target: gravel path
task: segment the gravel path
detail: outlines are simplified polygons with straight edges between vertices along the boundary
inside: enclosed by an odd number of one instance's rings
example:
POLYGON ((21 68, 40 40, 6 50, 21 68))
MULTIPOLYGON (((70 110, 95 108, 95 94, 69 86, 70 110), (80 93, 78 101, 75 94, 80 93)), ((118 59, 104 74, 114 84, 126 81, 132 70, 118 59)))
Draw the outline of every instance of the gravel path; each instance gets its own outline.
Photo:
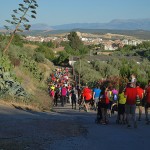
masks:
POLYGON ((87 113, 83 111, 79 112, 78 110, 72 110, 70 104, 65 107, 60 107, 54 108, 54 112, 35 112, 18 109, 8 106, 0 105, 0 150, 89 150, 87 149, 96 150, 114 150, 118 149, 125 150, 132 150, 134 149, 139 150, 144 149, 149 149, 150 130, 150 125, 146 125, 144 119, 144 115, 142 121, 138 123, 138 128, 136 129, 132 128, 128 129, 125 125, 116 125, 115 120, 116 116, 110 117, 110 125, 103 125, 95 124, 94 119, 95 121, 96 113, 95 111, 87 113))

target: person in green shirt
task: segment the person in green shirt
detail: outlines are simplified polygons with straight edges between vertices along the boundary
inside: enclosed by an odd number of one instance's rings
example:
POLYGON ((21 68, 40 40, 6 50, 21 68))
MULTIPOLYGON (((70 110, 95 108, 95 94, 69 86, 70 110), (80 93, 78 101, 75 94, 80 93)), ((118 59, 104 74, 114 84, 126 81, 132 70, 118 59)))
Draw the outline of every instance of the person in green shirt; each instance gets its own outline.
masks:
POLYGON ((124 88, 120 87, 119 91, 118 100, 118 111, 117 122, 120 124, 124 124, 126 119, 125 111, 125 107, 126 99, 124 92, 124 88))

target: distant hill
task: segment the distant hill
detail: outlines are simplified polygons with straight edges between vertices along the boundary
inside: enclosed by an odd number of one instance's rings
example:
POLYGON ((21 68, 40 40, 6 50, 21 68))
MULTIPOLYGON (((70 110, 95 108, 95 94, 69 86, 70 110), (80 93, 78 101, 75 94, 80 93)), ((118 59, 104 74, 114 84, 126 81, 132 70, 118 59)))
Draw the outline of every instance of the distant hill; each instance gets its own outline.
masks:
POLYGON ((50 25, 42 24, 32 24, 30 30, 53 30, 52 27, 48 26, 50 25))
MULTIPOLYGON (((26 32, 25 32, 22 34, 29 35, 35 35, 35 36, 39 35, 44 36, 52 34, 59 34, 66 33, 72 31, 77 31, 89 33, 102 34, 110 33, 115 34, 120 34, 124 35, 135 36, 136 38, 148 40, 150 39, 150 18, 146 19, 133 19, 123 20, 119 19, 113 20, 107 23, 79 23, 65 24, 61 25, 51 26, 44 24, 35 24, 31 25, 30 31, 26 32)), ((1 32, 4 30, 2 29, 4 28, 0 27, 1 32)))
POLYGON ((111 29, 115 30, 113 29, 122 30, 140 30, 138 29, 145 30, 150 30, 150 18, 148 19, 138 19, 132 20, 134 19, 124 20, 118 20, 120 19, 113 20, 108 23, 80 23, 66 24, 62 25, 52 26, 52 29, 59 30, 73 29, 77 28, 84 29, 111 29))
POLYGON ((38 24, 32 25, 31 31, 32 30, 69 30, 78 28, 83 29, 104 29, 127 30, 150 30, 150 18, 146 19, 130 19, 126 20, 116 19, 111 21, 107 23, 76 23, 66 24, 51 26, 49 26, 45 24, 38 24))
MULTIPOLYGON (((107 23, 78 23, 64 24, 60 25, 50 26, 46 24, 34 24, 31 26, 31 30, 69 30, 78 28, 83 29, 104 29, 127 30, 150 30, 150 18, 146 18, 148 19, 129 19, 125 20, 121 19, 116 19, 111 21, 107 23)), ((3 28, 1 27, 0 27, 1 30, 3 28)))

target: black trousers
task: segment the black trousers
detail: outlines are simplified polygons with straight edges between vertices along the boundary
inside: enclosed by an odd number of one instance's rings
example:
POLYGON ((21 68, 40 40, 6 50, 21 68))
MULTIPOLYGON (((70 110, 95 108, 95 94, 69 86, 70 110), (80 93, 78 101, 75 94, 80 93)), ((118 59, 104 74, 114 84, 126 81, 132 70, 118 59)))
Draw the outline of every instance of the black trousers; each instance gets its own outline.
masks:
POLYGON ((64 105, 66 102, 66 96, 61 96, 61 106, 65 106, 64 105))
POLYGON ((76 107, 76 100, 74 99, 72 99, 72 109, 75 104, 75 109, 76 107))

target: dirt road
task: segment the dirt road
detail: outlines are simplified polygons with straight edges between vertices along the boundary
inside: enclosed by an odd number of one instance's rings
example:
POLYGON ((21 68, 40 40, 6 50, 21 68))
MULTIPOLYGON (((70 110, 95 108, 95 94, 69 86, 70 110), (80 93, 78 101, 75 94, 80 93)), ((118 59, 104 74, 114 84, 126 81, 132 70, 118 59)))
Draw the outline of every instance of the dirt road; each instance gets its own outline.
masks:
POLYGON ((79 112, 78 110, 72 110, 70 104, 65 107, 60 107, 54 108, 54 112, 35 112, 23 110, 19 108, 15 108, 11 106, 0 105, 0 150, 85 150, 89 149, 94 150, 114 150, 118 149, 125 150, 142 150, 149 149, 150 130, 150 125, 146 125, 144 119, 144 115, 142 121, 138 125, 137 129, 132 128, 128 129, 125 125, 117 125, 115 122, 115 115, 110 120, 110 125, 99 125, 94 122, 96 116, 96 112, 91 112, 87 113, 83 111, 79 112))

